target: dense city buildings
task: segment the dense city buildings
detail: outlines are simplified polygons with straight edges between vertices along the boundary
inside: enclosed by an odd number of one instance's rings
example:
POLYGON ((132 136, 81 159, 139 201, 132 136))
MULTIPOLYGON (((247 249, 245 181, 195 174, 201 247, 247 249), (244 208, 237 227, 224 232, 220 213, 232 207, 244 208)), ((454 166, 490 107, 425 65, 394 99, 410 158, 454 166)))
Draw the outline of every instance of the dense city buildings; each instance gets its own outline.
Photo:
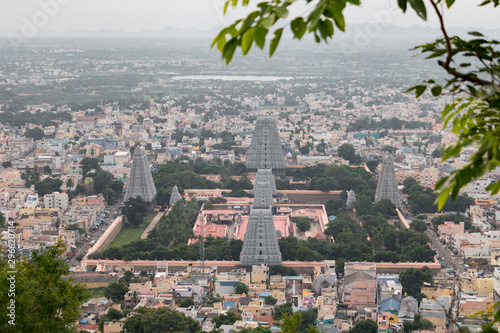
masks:
POLYGON ((406 329, 444 332, 453 330, 453 320, 472 331, 485 321, 476 314, 496 304, 500 290, 500 215, 498 195, 491 196, 485 188, 500 178, 500 171, 495 169, 463 188, 455 202, 447 202, 441 211, 435 204, 434 183, 466 164, 476 150, 466 146, 460 156, 441 162, 441 146, 455 141, 457 135, 444 128, 438 116, 449 97, 424 94, 419 100, 401 90, 410 83, 423 79, 433 70, 424 61, 407 62, 409 41, 377 41, 382 47, 369 46, 349 56, 339 52, 311 56, 309 47, 285 46, 281 61, 256 54, 228 69, 197 40, 131 39, 124 43, 115 39, 34 41, 32 52, 0 49, 0 211, 5 218, 0 245, 7 249, 12 238, 18 255, 27 256, 63 241, 63 257, 77 283, 83 282, 95 297, 83 303, 77 326, 86 331, 123 332, 126 321, 144 311, 169 311, 191 320, 207 333, 217 328, 229 333, 256 328, 278 332, 282 313, 297 313, 322 332, 347 332, 359 322, 370 320, 377 324, 380 332, 402 332, 406 329), (138 197, 149 204, 145 207, 130 200, 138 197), (113 318, 114 309, 129 316, 113 318))

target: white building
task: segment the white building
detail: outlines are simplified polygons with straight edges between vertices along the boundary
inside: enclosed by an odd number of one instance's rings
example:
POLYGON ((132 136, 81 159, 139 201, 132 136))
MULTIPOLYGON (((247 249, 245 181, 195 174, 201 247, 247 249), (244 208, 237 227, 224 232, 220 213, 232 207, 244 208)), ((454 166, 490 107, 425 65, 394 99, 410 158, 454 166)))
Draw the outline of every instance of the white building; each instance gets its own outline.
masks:
POLYGON ((44 195, 44 204, 45 208, 56 208, 65 211, 68 209, 69 203, 69 199, 67 194, 65 193, 53 192, 55 193, 44 195))
POLYGON ((31 209, 35 209, 38 205, 39 201, 38 196, 37 194, 33 194, 29 195, 24 204, 24 208, 31 209))

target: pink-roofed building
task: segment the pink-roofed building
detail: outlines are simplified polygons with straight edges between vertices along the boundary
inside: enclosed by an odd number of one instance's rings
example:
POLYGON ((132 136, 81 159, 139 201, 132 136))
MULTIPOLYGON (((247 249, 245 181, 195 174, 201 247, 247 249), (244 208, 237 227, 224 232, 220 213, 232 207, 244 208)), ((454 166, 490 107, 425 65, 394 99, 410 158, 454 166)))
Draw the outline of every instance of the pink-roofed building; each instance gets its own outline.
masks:
POLYGON ((451 221, 448 221, 438 226, 438 231, 440 235, 445 237, 450 235, 453 234, 460 233, 464 233, 464 222, 460 222, 459 224, 455 224, 455 223, 451 221))
POLYGON ((87 204, 92 205, 100 205, 104 204, 104 199, 102 195, 97 195, 99 196, 88 196, 87 199, 87 204))
MULTIPOLYGON (((208 225, 204 225, 203 227, 203 231, 204 237, 210 236, 217 237, 222 237, 220 238, 226 237, 227 233, 228 227, 227 225, 223 225, 212 224, 208 225)), ((194 228, 193 232, 194 236, 194 238, 190 239, 189 244, 197 243, 198 239, 198 238, 201 234, 201 223, 197 223, 194 228)))

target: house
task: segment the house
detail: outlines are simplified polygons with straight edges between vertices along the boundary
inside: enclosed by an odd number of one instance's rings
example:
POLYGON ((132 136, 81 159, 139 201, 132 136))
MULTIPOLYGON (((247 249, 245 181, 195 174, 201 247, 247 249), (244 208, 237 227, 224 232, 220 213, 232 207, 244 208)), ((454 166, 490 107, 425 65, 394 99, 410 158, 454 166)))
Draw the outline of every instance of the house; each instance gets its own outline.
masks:
POLYGON ((418 301, 413 297, 409 296, 402 299, 400 305, 398 318, 398 322, 401 323, 406 322, 404 321, 409 321, 413 322, 414 320, 414 315, 418 313, 418 301))

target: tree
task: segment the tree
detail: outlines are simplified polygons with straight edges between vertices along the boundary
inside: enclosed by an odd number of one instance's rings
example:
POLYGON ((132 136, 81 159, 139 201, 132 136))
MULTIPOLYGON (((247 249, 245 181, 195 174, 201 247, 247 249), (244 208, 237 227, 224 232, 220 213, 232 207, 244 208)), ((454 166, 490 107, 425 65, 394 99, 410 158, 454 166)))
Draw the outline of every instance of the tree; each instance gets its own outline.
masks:
POLYGON ((404 185, 402 192, 405 194, 409 194, 412 186, 415 185, 419 184, 419 183, 415 178, 411 177, 407 177, 403 182, 403 187, 404 185))
POLYGON ((5 161, 7 162, 3 162, 2 165, 4 168, 10 168, 12 167, 12 163, 9 161, 5 161))
POLYGON ((82 167, 82 172, 84 176, 91 170, 100 171, 100 167, 98 159, 94 158, 84 157, 80 162, 80 163, 82 167))
POLYGON ((412 229, 418 232, 425 232, 426 229, 427 231, 427 226, 424 220, 416 219, 412 221, 410 225, 411 229, 412 229))
POLYGON ((281 332, 286 333, 294 333, 299 332, 299 328, 302 322, 302 314, 300 313, 284 313, 281 318, 282 318, 282 322, 280 324, 281 332))
POLYGON ((182 308, 188 308, 188 307, 193 305, 195 304, 193 299, 191 298, 187 298, 183 300, 179 303, 179 307, 182 308))
POLYGON ((423 319, 420 314, 415 314, 414 317, 414 321, 412 322, 405 322, 404 325, 404 331, 405 333, 409 333, 414 331, 427 330, 431 330, 434 328, 434 324, 430 321, 426 319, 423 319))
POLYGON ((50 166, 44 166, 43 171, 44 174, 49 175, 47 174, 52 174, 52 172, 50 166))
POLYGON ((112 184, 114 177, 110 172, 105 171, 101 171, 96 174, 93 178, 93 185, 95 193, 101 193, 108 187, 112 184))
POLYGON ((122 213, 127 219, 128 223, 129 223, 133 226, 139 226, 144 223, 144 219, 147 213, 147 205, 142 198, 138 197, 139 198, 130 198, 124 205, 121 209, 122 213))
POLYGON ((360 164, 361 162, 361 157, 357 154, 355 152, 353 145, 345 143, 338 148, 338 155, 344 159, 344 160, 348 160, 350 164, 355 165, 360 164))
POLYGON ((128 333, 144 333, 167 332, 177 332, 196 333, 200 328, 199 323, 193 319, 185 316, 180 312, 165 307, 157 308, 152 308, 142 307, 137 310, 135 314, 127 318, 125 321, 124 327, 128 333))
MULTIPOLYGON (((434 41, 415 47, 430 58, 438 58, 437 64, 446 75, 446 84, 442 86, 430 79, 407 90, 414 91, 417 98, 423 95, 428 87, 433 97, 446 93, 462 92, 464 96, 454 99, 445 107, 441 114, 445 129, 450 124, 452 132, 458 135, 458 141, 443 147, 443 161, 459 155, 465 147, 479 147, 467 164, 444 178, 436 184, 436 188, 441 191, 438 197, 439 208, 443 207, 449 196, 454 200, 458 196, 460 189, 474 179, 480 178, 489 170, 493 170, 500 162, 498 153, 500 130, 497 125, 500 107, 500 54, 496 50, 499 41, 490 40, 481 33, 473 31, 469 33, 471 39, 454 36, 450 37, 443 19, 445 12, 453 6, 455 1, 430 0, 430 8, 437 15, 443 36, 434 41), (473 62, 480 64, 472 66, 473 62)), ((288 1, 268 0, 258 4, 259 9, 251 12, 245 17, 222 29, 213 41, 212 48, 216 45, 226 63, 229 64, 237 48, 241 48, 243 55, 248 53, 253 43, 263 50, 266 43, 266 35, 274 29, 274 35, 269 44, 269 56, 273 55, 280 41, 284 28, 289 26, 295 38, 300 40, 306 33, 313 34, 317 44, 333 37, 335 26, 341 31, 345 30, 344 10, 347 6, 358 6, 362 3, 357 0, 349 0, 339 3, 335 0, 306 0, 301 2, 314 5, 305 17, 288 18, 288 7, 298 1, 288 1)), ((423 0, 399 0, 398 5, 404 13, 409 5, 421 19, 427 20, 427 8, 423 0)), ((493 196, 500 191, 500 181, 488 185, 487 189, 493 196)), ((478 6, 500 6, 500 0, 484 0, 478 6)), ((226 1, 224 8, 224 14, 229 6, 236 7, 240 1, 226 1)), ((242 0, 243 5, 249 5, 249 1, 242 0)))
POLYGON ((380 163, 380 161, 378 160, 371 160, 366 162, 366 166, 368 167, 371 172, 375 172, 377 168, 380 163))
POLYGON ((135 278, 135 276, 133 272, 131 271, 125 271, 123 275, 123 279, 126 283, 130 283, 133 278, 135 278))
POLYGON ((29 138, 33 138, 35 141, 42 140, 45 136, 45 134, 43 130, 38 127, 34 127, 33 129, 30 129, 25 132, 25 137, 29 138))
POLYGON ((6 220, 4 215, 1 211, 0 214, 0 227, 4 227, 3 226, 6 220))
POLYGON ((292 268, 288 267, 281 266, 275 265, 277 266, 270 266, 269 273, 271 275, 291 276, 296 276, 298 275, 297 271, 292 268))
POLYGON ((4 292, 0 293, 0 300, 5 306, 0 307, 0 332, 74 332, 74 324, 79 318, 81 304, 90 296, 83 284, 75 284, 61 277, 69 274, 69 267, 61 257, 65 250, 65 244, 61 241, 44 251, 37 250, 32 252, 32 258, 17 259, 15 265, 7 260, 0 261, 0 289, 4 292), (15 300, 15 318, 7 316, 11 313, 7 307, 15 300), (12 276, 15 276, 15 295, 6 292, 11 288, 12 276), (16 271, 15 275, 10 271, 16 271))
POLYGON ((42 181, 37 182, 34 184, 37 192, 40 197, 44 196, 46 194, 50 194, 57 191, 57 192, 60 191, 60 187, 62 186, 63 181, 59 179, 55 179, 48 177, 50 178, 46 178, 42 181))
POLYGON ((248 294, 249 288, 246 284, 241 283, 239 284, 234 286, 235 292, 235 294, 248 294))
POLYGON ((122 195, 124 187, 124 183, 123 182, 119 180, 112 181, 111 188, 117 196, 118 196, 122 195))
POLYGON ((214 322, 217 328, 218 328, 223 325, 232 325, 238 320, 242 320, 242 317, 239 315, 237 315, 233 312, 226 312, 228 313, 223 313, 213 318, 213 322, 214 322))
POLYGON ((115 321, 120 319, 124 316, 122 312, 118 310, 113 308, 109 308, 107 312, 103 315, 99 321, 98 325, 100 330, 103 331, 104 329, 104 323, 108 321, 115 321))
POLYGON ((403 288, 403 293, 406 293, 410 296, 417 298, 420 293, 421 288, 424 282, 433 283, 432 273, 428 267, 424 267, 421 269, 409 268, 403 271, 399 275, 400 281, 403 288))
POLYGON ((291 302, 287 302, 284 304, 280 304, 282 305, 275 306, 274 311, 273 319, 278 320, 282 319, 282 318, 285 314, 289 314, 289 315, 293 314, 293 305, 291 302))
POLYGON ((66 183, 66 188, 70 189, 73 188, 74 184, 72 179, 70 178, 69 178, 66 183))
POLYGON ((122 302, 123 300, 124 295, 128 292, 129 288, 125 285, 122 283, 116 282, 112 282, 108 284, 108 285, 105 289, 105 297, 112 300, 116 302, 122 302))
POLYGON ((396 216, 397 215, 395 206, 390 199, 382 199, 374 205, 374 210, 377 212, 381 213, 387 219, 388 219, 392 216, 396 216))
POLYGON ((115 197, 116 195, 112 188, 106 188, 102 191, 102 195, 108 205, 114 205, 115 201, 115 197))
POLYGON ((357 322, 353 328, 349 330, 349 333, 377 333, 378 331, 378 326, 376 322, 372 320, 368 319, 364 320, 361 320, 357 322))
POLYGON ((267 305, 275 305, 277 303, 277 299, 272 296, 266 296, 264 300, 264 303, 267 305))
POLYGON ((298 229, 303 232, 310 230, 311 226, 311 224, 308 219, 309 218, 302 217, 300 218, 298 218, 295 223, 298 229))
POLYGON ((442 154, 441 149, 435 149, 431 154, 432 157, 437 158, 441 158, 442 156, 442 154))

